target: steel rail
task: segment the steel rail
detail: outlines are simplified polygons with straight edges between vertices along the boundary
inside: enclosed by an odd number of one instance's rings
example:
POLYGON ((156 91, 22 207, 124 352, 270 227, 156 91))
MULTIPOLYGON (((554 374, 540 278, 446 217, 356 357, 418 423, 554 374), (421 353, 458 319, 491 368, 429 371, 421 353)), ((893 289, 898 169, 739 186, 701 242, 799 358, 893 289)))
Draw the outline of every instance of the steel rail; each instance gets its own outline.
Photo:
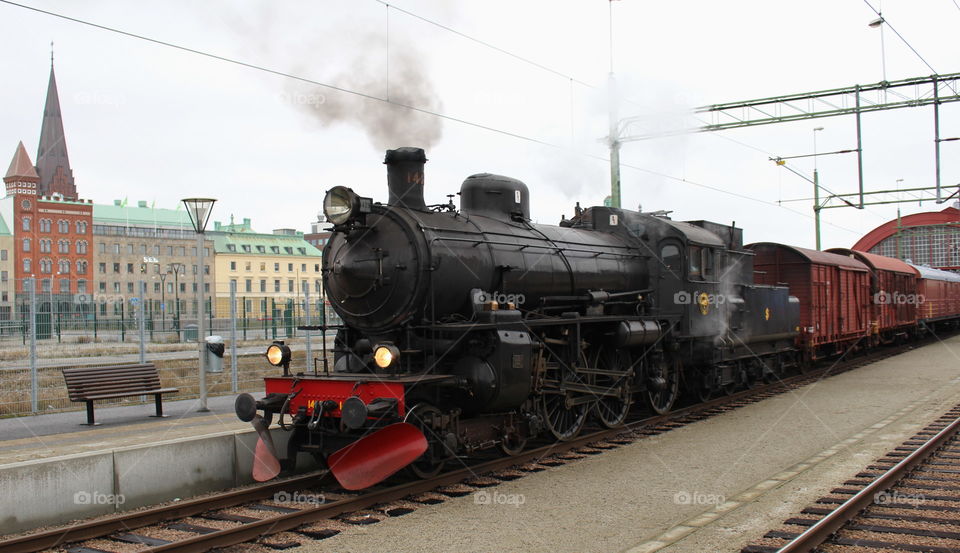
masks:
POLYGON ((811 553, 845 525, 875 502, 877 494, 884 492, 909 475, 910 471, 927 459, 960 431, 960 416, 954 422, 942 430, 908 456, 877 478, 866 487, 839 506, 815 524, 778 550, 777 553, 811 553))

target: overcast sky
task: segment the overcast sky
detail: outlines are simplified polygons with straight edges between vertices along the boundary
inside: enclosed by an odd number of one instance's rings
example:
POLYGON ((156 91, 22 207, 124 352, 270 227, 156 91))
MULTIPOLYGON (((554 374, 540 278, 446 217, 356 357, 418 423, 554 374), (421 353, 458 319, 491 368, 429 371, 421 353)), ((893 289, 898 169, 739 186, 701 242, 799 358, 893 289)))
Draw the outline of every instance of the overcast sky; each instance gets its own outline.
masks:
MULTIPOLYGON (((575 205, 597 205, 609 192, 608 164, 594 156, 605 157, 609 31, 607 1, 397 1, 390 4, 556 71, 547 71, 372 0, 154 2, 21 0, 31 6, 306 78, 400 101, 501 132, 392 107, 287 78, 0 4, 3 85, 0 89, 0 155, 5 168, 20 139, 36 155, 52 40, 69 154, 80 195, 102 204, 127 197, 173 208, 182 196, 218 197, 214 220, 249 217, 259 232, 287 226, 306 231, 320 209, 324 191, 337 184, 386 201, 383 149, 406 145, 427 147, 427 203, 443 202, 469 173, 494 172, 522 179, 529 185, 534 220, 554 224, 575 205)), ((780 2, 766 0, 659 2, 623 0, 613 3, 614 69, 625 98, 620 115, 669 113, 700 105, 871 83, 882 80, 881 31, 867 26, 876 16, 863 0, 780 2)), ((811 154, 816 126, 818 152, 856 148, 854 118, 845 117, 628 143, 621 152, 624 163, 651 171, 623 168, 623 207, 672 210, 674 219, 736 221, 749 241, 776 241, 811 247, 814 242, 810 203, 777 204, 778 200, 810 197, 811 185, 768 160, 769 155, 811 154), (695 185, 724 189, 753 201, 695 185)), ((934 185, 933 112, 931 107, 864 115, 864 174, 868 189, 934 185)), ((940 74, 959 71, 955 38, 960 12, 954 0, 884 0, 883 15, 940 74)), ((896 215, 896 207, 824 211, 824 247, 850 246, 864 233, 896 215)), ((884 38, 888 80, 929 75, 931 70, 887 28, 884 38)), ((822 184, 837 193, 856 189, 856 156, 835 155, 818 160, 822 184)), ((960 182, 960 142, 943 143, 943 184, 960 182)), ((948 104, 941 108, 941 136, 960 136, 960 106, 948 104)), ((680 117, 657 115, 643 125, 655 128, 684 122, 680 117)), ((931 203, 902 205, 904 214, 944 208, 931 203)), ((796 170, 812 174, 812 159, 794 161, 796 170)))

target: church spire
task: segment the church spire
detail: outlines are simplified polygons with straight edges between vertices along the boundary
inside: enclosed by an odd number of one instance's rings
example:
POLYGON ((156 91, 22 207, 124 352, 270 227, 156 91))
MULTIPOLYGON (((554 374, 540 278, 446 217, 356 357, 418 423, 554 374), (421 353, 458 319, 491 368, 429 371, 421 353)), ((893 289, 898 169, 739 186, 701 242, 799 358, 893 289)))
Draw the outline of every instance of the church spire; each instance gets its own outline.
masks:
POLYGON ((67 152, 61 112, 53 64, 53 54, 51 49, 51 67, 47 93, 43 116, 36 168, 40 178, 38 189, 38 194, 47 196, 58 192, 67 198, 77 199, 77 193, 67 152))

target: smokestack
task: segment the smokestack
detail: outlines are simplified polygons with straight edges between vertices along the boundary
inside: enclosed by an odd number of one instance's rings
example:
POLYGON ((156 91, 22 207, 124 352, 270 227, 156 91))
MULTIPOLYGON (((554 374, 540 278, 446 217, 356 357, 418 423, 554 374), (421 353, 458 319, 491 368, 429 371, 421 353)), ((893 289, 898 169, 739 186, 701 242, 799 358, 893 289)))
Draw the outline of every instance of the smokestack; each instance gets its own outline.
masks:
POLYGON ((392 206, 401 206, 416 210, 426 210, 423 194, 424 176, 424 165, 427 160, 423 148, 402 147, 392 150, 387 150, 384 163, 387 167, 389 198, 388 204, 392 206))

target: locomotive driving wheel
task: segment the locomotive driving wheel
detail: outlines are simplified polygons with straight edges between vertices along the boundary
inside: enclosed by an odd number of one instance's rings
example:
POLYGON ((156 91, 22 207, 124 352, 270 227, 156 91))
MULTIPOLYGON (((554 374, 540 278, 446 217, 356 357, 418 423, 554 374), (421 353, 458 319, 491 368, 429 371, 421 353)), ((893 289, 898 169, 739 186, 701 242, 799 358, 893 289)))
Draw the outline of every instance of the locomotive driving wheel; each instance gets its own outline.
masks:
POLYGON ((630 379, 627 375, 631 364, 627 353, 613 348, 601 346, 594 351, 592 366, 601 371, 616 372, 624 373, 622 375, 606 374, 595 374, 593 381, 593 385, 615 393, 616 395, 600 397, 595 406, 595 411, 598 419, 605 428, 616 428, 623 425, 627 418, 632 404, 632 394, 630 390, 630 379))
MULTIPOLYGON (((564 361, 554 359, 553 363, 548 363, 545 373, 545 383, 549 383, 543 391, 540 402, 540 411, 543 418, 544 425, 552 436, 559 441, 566 441, 575 438, 583 427, 591 408, 591 402, 584 402, 582 395, 565 390, 563 385, 567 383, 575 384, 586 384, 585 379, 564 361)), ((582 354, 581 359, 585 361, 582 354)))
POLYGON ((445 443, 441 423, 442 413, 437 408, 425 403, 418 403, 408 411, 405 421, 419 428, 426 438, 427 442, 427 450, 418 458, 406 467, 408 472, 419 479, 429 479, 440 473, 450 455, 449 450, 445 443))
POLYGON ((657 414, 666 414, 671 410, 679 394, 680 388, 680 377, 682 369, 682 365, 679 359, 671 356, 662 360, 653 367, 648 375, 648 384, 647 398, 650 408, 657 414))

